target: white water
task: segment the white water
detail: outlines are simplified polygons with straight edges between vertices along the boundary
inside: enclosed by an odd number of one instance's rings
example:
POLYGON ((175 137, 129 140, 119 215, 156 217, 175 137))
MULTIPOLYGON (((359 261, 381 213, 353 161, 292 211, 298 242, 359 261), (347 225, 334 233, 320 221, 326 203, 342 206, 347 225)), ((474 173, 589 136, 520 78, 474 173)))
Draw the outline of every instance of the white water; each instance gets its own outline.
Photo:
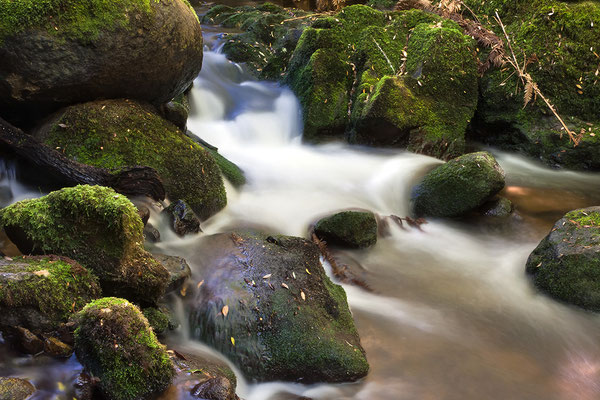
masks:
MULTIPOLYGON (((432 220, 420 230, 390 225, 389 234, 369 250, 340 252, 335 254, 366 280, 374 293, 350 285, 345 288, 372 369, 364 382, 338 385, 304 385, 278 382, 250 385, 239 376, 238 395, 247 400, 287 399, 288 393, 319 399, 393 400, 548 399, 600 399, 600 317, 556 303, 532 290, 524 275, 524 261, 555 220, 567 209, 600 203, 600 182, 599 175, 550 170, 515 155, 496 153, 507 174, 507 195, 514 199, 522 216, 495 225, 474 220, 469 224, 432 220)), ((189 129, 219 148, 220 152, 243 168, 249 181, 239 191, 228 185, 228 207, 201 226, 207 235, 241 226, 258 226, 280 233, 305 236, 309 225, 321 216, 350 207, 366 208, 382 215, 409 215, 410 187, 440 161, 396 150, 377 151, 338 144, 310 146, 301 143, 301 122, 298 102, 290 91, 274 84, 251 82, 238 66, 227 61, 222 55, 206 51, 203 71, 196 81, 191 98, 195 111, 188 123, 189 129)), ((158 245, 159 250, 185 257, 193 268, 200 256, 193 251, 197 237, 182 239, 163 233, 164 241, 158 245)), ((14 201, 40 194, 17 183, 12 168, 5 168, 0 186, 10 186, 14 201)), ((198 351, 205 351, 199 343, 183 343, 198 351)))
MULTIPOLYGON (((497 153, 500 162, 507 171, 508 193, 524 211, 522 217, 491 225, 475 221, 470 225, 432 220, 421 230, 391 226, 390 231, 372 250, 339 252, 338 256, 363 276, 375 293, 346 286, 349 301, 371 365, 371 373, 362 383, 307 386, 287 383, 247 384, 242 380, 237 393, 247 400, 286 398, 284 392, 321 399, 600 399, 600 317, 561 305, 535 292, 524 277, 525 259, 547 231, 550 223, 568 209, 600 202, 600 180, 597 175, 551 170, 518 156, 497 153), (541 207, 546 215, 528 214, 528 207, 541 207)), ((251 82, 237 65, 229 62, 220 54, 206 51, 203 71, 195 82, 191 100, 195 111, 188 122, 189 129, 210 143, 244 170, 249 182, 238 191, 228 186, 228 207, 202 225, 206 235, 248 225, 291 235, 306 236, 308 226, 320 217, 340 209, 357 207, 371 210, 381 215, 409 215, 410 187, 440 161, 400 151, 376 151, 339 144, 312 146, 301 144, 301 119, 298 102, 290 91, 274 84, 251 82)), ((182 254, 194 267, 193 238, 160 244, 164 251, 182 254)))

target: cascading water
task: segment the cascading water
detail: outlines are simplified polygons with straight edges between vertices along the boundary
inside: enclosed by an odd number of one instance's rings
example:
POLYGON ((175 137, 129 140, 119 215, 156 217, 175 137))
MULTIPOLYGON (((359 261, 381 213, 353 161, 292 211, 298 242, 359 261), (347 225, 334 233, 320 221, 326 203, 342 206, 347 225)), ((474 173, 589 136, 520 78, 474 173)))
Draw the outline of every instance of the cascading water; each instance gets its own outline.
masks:
MULTIPOLYGON (((370 250, 336 252, 336 256, 360 272, 373 292, 350 286, 344 286, 372 369, 366 379, 360 383, 306 385, 278 382, 248 385, 239 374, 238 394, 246 400, 289 399, 291 394, 318 399, 478 399, 538 399, 563 400, 600 398, 600 317, 560 304, 534 291, 525 278, 524 267, 527 256, 552 225, 566 210, 600 203, 600 180, 597 175, 551 170, 514 155, 496 153, 507 174, 508 187, 505 194, 514 200, 521 215, 498 223, 476 220, 465 223, 432 220, 420 229, 390 224, 386 235, 370 250)), ((305 236, 311 223, 332 211, 355 207, 368 209, 382 215, 409 215, 411 186, 440 160, 396 150, 378 151, 339 144, 312 146, 301 144, 301 117, 298 101, 289 90, 272 83, 252 81, 241 68, 216 52, 206 51, 203 69, 192 91, 193 112, 187 127, 245 170, 248 183, 239 189, 228 187, 228 207, 203 224, 204 233, 182 239, 166 234, 156 250, 185 257, 193 269, 200 264, 202 255, 197 253, 197 243, 206 235, 244 226, 260 227, 284 234, 305 236)), ((17 360, 4 365, 6 354, 0 350, 0 371, 29 378, 41 389, 36 398, 67 398, 55 381, 68 382, 72 370, 80 368, 73 358, 68 364, 55 361, 25 367, 17 360)), ((1 187, 11 187, 11 202, 40 194, 17 183, 12 168, 3 168, 1 187)), ((195 351, 204 351, 203 345, 188 338, 184 327, 181 337, 170 338, 195 351)))
MULTIPOLYGON (((565 210, 600 202, 600 179, 595 175, 551 170, 514 155, 496 153, 507 174, 507 195, 526 211, 520 216, 496 225, 476 220, 470 225, 445 221, 430 221, 420 229, 390 225, 389 232, 372 250, 339 252, 338 256, 363 273, 372 293, 350 286, 344 286, 372 369, 365 382, 343 385, 304 385, 284 383, 241 384, 237 393, 246 400, 287 398, 281 393, 291 393, 317 399, 593 399, 600 398, 600 318, 563 305, 533 291, 526 279, 523 268, 528 255, 565 210), (540 213, 528 212, 531 201, 536 206, 545 205, 540 213)), ((321 216, 340 209, 356 207, 369 209, 381 215, 409 215, 409 189, 426 171, 439 164, 438 160, 401 151, 376 151, 339 144, 312 146, 300 142, 301 122, 298 102, 290 91, 274 84, 253 81, 235 64, 216 52, 206 52, 204 66, 192 92, 193 113, 187 127, 245 170, 248 183, 238 191, 228 187, 228 207, 202 225, 206 235, 242 226, 260 227, 284 234, 306 236, 309 225, 321 216)), ((198 237, 160 243, 160 250, 184 256, 194 269, 202 257, 193 251, 198 237)))

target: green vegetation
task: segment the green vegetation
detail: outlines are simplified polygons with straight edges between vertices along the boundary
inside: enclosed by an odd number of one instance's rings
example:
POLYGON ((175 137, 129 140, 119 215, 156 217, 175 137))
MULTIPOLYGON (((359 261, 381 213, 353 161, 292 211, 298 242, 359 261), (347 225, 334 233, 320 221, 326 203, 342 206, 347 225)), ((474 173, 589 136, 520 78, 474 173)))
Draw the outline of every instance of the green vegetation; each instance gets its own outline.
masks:
POLYGON ((124 166, 143 165, 155 168, 163 180, 167 195, 172 200, 184 200, 202 220, 210 217, 226 205, 226 194, 219 168, 210 153, 181 132, 176 126, 158 116, 150 106, 128 100, 108 100, 87 103, 69 107, 53 125, 43 139, 45 143, 60 150, 69 157, 86 164, 112 169, 117 169, 124 166))
POLYGON ((169 385, 174 374, 174 368, 165 348, 159 343, 139 309, 125 300, 114 298, 103 298, 88 304, 78 315, 79 326, 75 332, 75 349, 78 359, 92 375, 100 378, 99 386, 104 395, 114 400, 132 400, 139 399, 164 390, 169 385))
POLYGON ((544 238, 530 256, 527 262, 526 271, 532 278, 534 285, 540 290, 561 301, 594 311, 600 311, 600 259, 598 255, 600 235, 600 210, 596 207, 568 212, 562 219, 557 222, 548 236, 544 238))
POLYGON ((375 215, 370 212, 344 211, 319 220, 315 226, 315 233, 321 240, 325 240, 328 244, 337 245, 354 248, 362 248, 371 246, 375 244, 377 240, 377 221, 375 215))
POLYGON ((169 316, 167 315, 157 308, 151 307, 143 309, 143 314, 146 319, 156 335, 163 335, 168 331, 170 323, 169 316))
POLYGON ((169 277, 165 268, 143 249, 143 225, 135 207, 125 196, 118 194, 111 188, 83 185, 53 192, 43 198, 20 201, 0 211, 0 224, 10 235, 11 229, 23 232, 34 247, 28 250, 38 254, 55 254, 73 258, 98 276, 105 293, 120 293, 125 296, 144 302, 154 302, 163 294, 169 277))
POLYGON ((9 261, 0 261, 0 309, 3 315, 21 313, 25 309, 32 309, 39 313, 56 327, 60 322, 66 322, 71 314, 79 310, 92 299, 100 296, 100 290, 96 278, 74 261, 54 256, 48 257, 17 257, 9 261))
POLYGON ((413 188, 412 198, 414 207, 414 213, 418 216, 445 217, 455 217, 463 215, 480 206, 503 189, 505 184, 503 171, 491 154, 487 152, 479 152, 467 154, 451 160, 428 173, 424 178, 422 182, 413 188))
POLYGON ((7 37, 28 29, 37 28, 47 32, 68 38, 84 41, 88 41, 96 39, 102 30, 125 27, 129 24, 129 12, 137 12, 143 15, 152 12, 151 2, 156 0, 91 0, 87 1, 67 0, 0 0, 0 43, 7 37))

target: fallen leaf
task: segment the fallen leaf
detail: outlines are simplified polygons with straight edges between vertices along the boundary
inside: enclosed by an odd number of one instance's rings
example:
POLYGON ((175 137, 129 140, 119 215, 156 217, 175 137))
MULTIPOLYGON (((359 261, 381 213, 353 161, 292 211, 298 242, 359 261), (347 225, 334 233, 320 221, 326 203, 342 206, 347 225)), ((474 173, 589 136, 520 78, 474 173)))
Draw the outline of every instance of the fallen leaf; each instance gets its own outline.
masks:
POLYGON ((187 285, 186 285, 182 287, 180 291, 181 296, 185 297, 187 293, 187 285))
POLYGON ((40 270, 33 273, 35 274, 35 275, 44 277, 48 277, 50 274, 48 270, 40 270))
POLYGON ((307 269, 305 269, 307 273, 307 274, 311 275, 310 271, 307 269))
POLYGON ((204 280, 200 281, 197 285, 197 289, 198 289, 204 284, 204 280))
POLYGON ((229 308, 226 304, 222 309, 222 311, 221 311, 224 317, 227 317, 229 310, 229 308))
POLYGON ((296 278, 295 272, 293 272, 292 270, 292 275, 295 280, 296 278))
POLYGON ((287 289, 289 289, 289 286, 287 284, 283 283, 281 283, 281 286, 287 289))
POLYGON ((272 275, 273 274, 268 274, 266 275, 265 275, 261 278, 265 279, 269 279, 272 275))
POLYGON ((302 291, 301 290, 300 294, 303 301, 307 300, 306 299, 306 296, 304 292, 302 291))
POLYGON ((230 339, 233 346, 235 346, 235 340, 232 336, 230 339))

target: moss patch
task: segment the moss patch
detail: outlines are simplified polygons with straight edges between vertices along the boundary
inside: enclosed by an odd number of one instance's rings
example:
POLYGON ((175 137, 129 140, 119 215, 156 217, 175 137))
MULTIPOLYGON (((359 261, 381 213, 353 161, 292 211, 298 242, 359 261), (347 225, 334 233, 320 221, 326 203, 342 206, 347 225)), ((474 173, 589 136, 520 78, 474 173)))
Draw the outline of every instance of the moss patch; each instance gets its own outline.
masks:
POLYGON ((158 116, 151 107, 130 100, 107 100, 82 104, 67 108, 60 118, 54 123, 43 139, 46 144, 58 149, 69 157, 86 164, 112 169, 117 169, 124 166, 141 165, 153 167, 157 170, 163 181, 168 197, 172 200, 184 200, 204 220, 226 206, 226 195, 219 168, 210 153, 185 135, 171 123, 158 116))
MULTIPOLYGON (((20 313, 24 309, 32 309, 38 312, 57 326, 61 322, 66 322, 71 314, 79 310, 92 299, 100 296, 100 290, 96 278, 74 261, 54 256, 48 257, 15 257, 12 261, 0 260, 0 309, 5 318, 7 314, 20 313)), ((4 318, 0 316, 0 321, 4 318)))
POLYGON ((344 211, 319 220, 315 226, 315 233, 321 240, 325 240, 328 244, 339 245, 344 247, 359 248, 368 247, 375 244, 377 240, 377 222, 374 214, 370 212, 344 211))
POLYGON ((75 332, 75 350, 78 358, 89 372, 100 378, 100 388, 106 397, 117 400, 131 400, 143 398, 166 389, 174 375, 174 368, 165 348, 157 340, 140 310, 125 300, 114 298, 103 298, 87 305, 78 315, 79 326, 75 332))
POLYGON ((0 210, 0 224, 12 238, 20 238, 19 249, 36 254, 57 254, 75 259, 99 277, 103 289, 108 293, 120 293, 140 301, 151 302, 155 301, 163 294, 168 278, 168 271, 143 249, 143 225, 135 207, 127 198, 106 187, 84 185, 55 191, 42 198, 22 201, 0 210), (28 244, 30 249, 24 249, 28 244))

